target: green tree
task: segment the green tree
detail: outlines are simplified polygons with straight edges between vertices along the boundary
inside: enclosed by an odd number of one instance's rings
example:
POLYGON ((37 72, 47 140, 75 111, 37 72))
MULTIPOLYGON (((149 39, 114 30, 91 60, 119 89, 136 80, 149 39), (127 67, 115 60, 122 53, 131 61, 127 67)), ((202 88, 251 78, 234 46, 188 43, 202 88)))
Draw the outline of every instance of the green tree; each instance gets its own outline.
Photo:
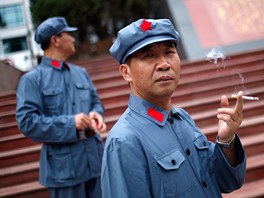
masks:
POLYGON ((81 42, 86 40, 90 29, 101 39, 110 36, 116 35, 117 31, 129 23, 133 20, 140 18, 147 18, 151 12, 151 2, 154 1, 146 0, 80 0, 32 0, 32 14, 34 23, 37 25, 44 20, 50 17, 57 16, 64 16, 67 20, 70 25, 78 27, 78 38, 81 42))
MULTIPOLYGON (((102 17, 104 7, 103 0, 59 0, 61 1, 55 0, 32 0, 32 16, 35 23, 37 26, 41 22, 50 17, 57 16, 64 16, 67 20, 70 25, 78 27, 78 37, 80 41, 86 40, 87 34, 87 29, 89 25, 98 27, 98 23, 100 26, 100 22, 102 17)), ((98 33, 102 34, 101 37, 106 33, 101 33, 101 29, 106 29, 99 26, 98 33)))

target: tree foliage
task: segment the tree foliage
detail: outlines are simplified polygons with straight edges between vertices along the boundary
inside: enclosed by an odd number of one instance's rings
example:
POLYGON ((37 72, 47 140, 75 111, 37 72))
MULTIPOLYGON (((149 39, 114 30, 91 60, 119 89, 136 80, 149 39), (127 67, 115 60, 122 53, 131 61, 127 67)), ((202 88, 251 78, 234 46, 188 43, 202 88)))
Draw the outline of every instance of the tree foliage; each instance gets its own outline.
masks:
POLYGON ((80 41, 84 41, 87 39, 87 35, 89 31, 93 31, 99 38, 103 38, 112 35, 116 35, 117 31, 132 21, 141 18, 146 18, 150 15, 151 11, 151 0, 83 0, 31 0, 32 6, 31 5, 33 20, 36 25, 50 17, 57 16, 64 16, 67 20, 70 25, 78 27, 78 37, 80 41))

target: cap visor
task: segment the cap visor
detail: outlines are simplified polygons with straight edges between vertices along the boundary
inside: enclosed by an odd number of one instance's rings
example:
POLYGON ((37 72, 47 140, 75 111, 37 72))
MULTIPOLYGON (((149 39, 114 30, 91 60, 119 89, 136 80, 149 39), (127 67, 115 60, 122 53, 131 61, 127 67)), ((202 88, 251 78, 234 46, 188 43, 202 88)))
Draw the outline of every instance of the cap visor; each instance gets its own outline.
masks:
POLYGON ((62 30, 64 31, 61 32, 70 32, 78 30, 78 28, 74 27, 68 27, 62 30))
POLYGON ((158 42, 166 41, 170 40, 177 41, 175 38, 168 35, 158 35, 160 36, 155 36, 144 39, 140 41, 130 48, 125 55, 122 60, 122 63, 124 63, 128 56, 139 50, 144 47, 150 44, 158 42))

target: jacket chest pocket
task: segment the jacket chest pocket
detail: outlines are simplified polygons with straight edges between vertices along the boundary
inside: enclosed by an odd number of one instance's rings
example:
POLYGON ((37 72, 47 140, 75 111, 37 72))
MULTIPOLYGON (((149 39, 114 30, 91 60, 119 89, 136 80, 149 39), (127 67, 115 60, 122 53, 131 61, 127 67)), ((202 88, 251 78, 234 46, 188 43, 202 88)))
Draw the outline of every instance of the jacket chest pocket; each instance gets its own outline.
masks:
POLYGON ((168 197, 178 197, 187 192, 191 190, 192 184, 190 181, 192 179, 187 175, 193 171, 191 169, 187 162, 185 162, 185 158, 183 154, 177 149, 175 149, 159 157, 156 161, 160 168, 161 184, 162 186, 163 184, 164 194, 168 197))
POLYGON ((198 155, 199 157, 200 165, 203 169, 208 171, 211 172, 212 170, 212 168, 210 164, 211 160, 210 160, 212 156, 212 153, 210 153, 209 148, 209 143, 206 138, 206 137, 202 135, 200 136, 194 140, 194 144, 198 155))
POLYGON ((90 87, 88 83, 76 83, 75 85, 77 93, 77 94, 80 98, 82 101, 86 101, 90 100, 90 87))
POLYGON ((194 144, 196 148, 200 155, 200 157, 207 157, 208 149, 209 148, 209 144, 206 138, 202 135, 200 136, 196 139, 194 140, 194 144))
POLYGON ((48 113, 56 113, 60 108, 63 103, 63 94, 62 89, 58 88, 49 88, 51 89, 46 89, 42 91, 43 95, 45 107, 48 113))

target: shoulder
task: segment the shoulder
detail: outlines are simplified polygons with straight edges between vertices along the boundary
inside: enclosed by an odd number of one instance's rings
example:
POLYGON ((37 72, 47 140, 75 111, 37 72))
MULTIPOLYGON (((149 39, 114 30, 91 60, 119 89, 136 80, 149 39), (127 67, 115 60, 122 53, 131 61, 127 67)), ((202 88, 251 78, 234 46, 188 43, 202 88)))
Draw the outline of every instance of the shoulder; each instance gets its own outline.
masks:
POLYGON ((183 109, 181 108, 175 108, 175 111, 181 115, 182 116, 186 117, 190 117, 189 113, 183 109))
POLYGON ((193 120, 189 113, 188 112, 181 108, 174 108, 174 110, 178 115, 180 118, 184 120, 189 122, 193 122, 193 120))
POLYGON ((70 64, 70 68, 72 73, 73 74, 79 78, 83 79, 84 78, 90 80, 89 76, 87 72, 86 68, 73 64, 70 64))
POLYGON ((128 141, 133 141, 133 139, 138 139, 138 133, 137 126, 135 126, 135 123, 133 119, 132 121, 131 115, 132 111, 128 108, 122 115, 115 124, 110 131, 108 137, 108 139, 117 139, 125 141, 130 140, 128 141))
POLYGON ((175 110, 177 113, 185 123, 187 123, 191 130, 187 131, 194 134, 196 138, 204 134, 202 132, 193 119, 189 114, 188 112, 181 108, 176 108, 175 110))
POLYGON ((33 81, 38 79, 40 75, 41 71, 42 70, 38 67, 40 66, 38 66, 29 71, 24 74, 20 79, 20 81, 24 81, 26 80, 33 81))
POLYGON ((71 69, 75 71, 79 71, 84 72, 86 73, 86 69, 83 67, 70 63, 71 64, 69 64, 71 69))

